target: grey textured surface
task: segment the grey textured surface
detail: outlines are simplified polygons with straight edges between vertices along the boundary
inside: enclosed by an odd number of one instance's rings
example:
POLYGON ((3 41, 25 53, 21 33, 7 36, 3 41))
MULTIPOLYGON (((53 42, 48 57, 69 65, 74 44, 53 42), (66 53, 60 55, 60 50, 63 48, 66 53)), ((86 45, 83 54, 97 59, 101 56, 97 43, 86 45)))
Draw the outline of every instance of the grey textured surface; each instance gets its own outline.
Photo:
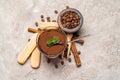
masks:
POLYGON ((0 0, 0 80, 120 80, 120 0, 38 0, 0 0), (27 42, 27 41, 32 35, 33 34, 27 32, 27 28, 31 26, 35 27, 34 26, 34 23, 40 19, 40 15, 43 14, 46 16, 51 16, 54 20, 58 16, 54 14, 54 10, 56 9, 60 11, 65 8, 66 5, 69 5, 71 7, 76 8, 81 11, 84 17, 84 24, 81 30, 81 35, 90 34, 92 35, 89 37, 84 38, 85 42, 84 46, 77 45, 78 50, 81 50, 82 53, 80 57, 81 57, 82 65, 80 68, 76 68, 73 57, 72 58, 72 63, 70 63, 66 61, 64 67, 59 64, 59 68, 57 69, 54 68, 54 65, 50 64, 47 64, 46 59, 43 55, 41 65, 39 69, 33 69, 30 67, 30 63, 29 59, 25 65, 19 65, 16 60, 17 56, 24 47, 27 42))

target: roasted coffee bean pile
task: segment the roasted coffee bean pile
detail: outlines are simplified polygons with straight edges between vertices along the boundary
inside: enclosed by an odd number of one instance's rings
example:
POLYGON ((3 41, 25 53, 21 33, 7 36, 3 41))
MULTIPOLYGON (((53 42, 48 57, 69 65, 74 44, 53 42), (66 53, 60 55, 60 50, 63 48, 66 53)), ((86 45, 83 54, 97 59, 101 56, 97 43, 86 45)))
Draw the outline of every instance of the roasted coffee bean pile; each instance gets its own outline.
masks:
POLYGON ((80 16, 76 13, 72 11, 70 11, 63 13, 61 16, 61 22, 64 28, 72 29, 73 28, 77 27, 80 23, 80 16))

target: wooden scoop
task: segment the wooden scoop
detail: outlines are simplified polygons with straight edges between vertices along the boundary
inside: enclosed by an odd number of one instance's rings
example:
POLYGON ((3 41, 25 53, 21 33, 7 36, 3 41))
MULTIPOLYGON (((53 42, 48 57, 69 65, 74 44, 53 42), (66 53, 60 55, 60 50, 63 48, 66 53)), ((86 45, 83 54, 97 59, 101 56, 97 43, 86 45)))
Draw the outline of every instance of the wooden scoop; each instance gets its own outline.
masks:
POLYGON ((67 58, 68 60, 69 56, 71 47, 71 42, 68 41, 72 41, 71 40, 73 36, 73 34, 67 34, 67 41, 69 42, 68 45, 67 58))

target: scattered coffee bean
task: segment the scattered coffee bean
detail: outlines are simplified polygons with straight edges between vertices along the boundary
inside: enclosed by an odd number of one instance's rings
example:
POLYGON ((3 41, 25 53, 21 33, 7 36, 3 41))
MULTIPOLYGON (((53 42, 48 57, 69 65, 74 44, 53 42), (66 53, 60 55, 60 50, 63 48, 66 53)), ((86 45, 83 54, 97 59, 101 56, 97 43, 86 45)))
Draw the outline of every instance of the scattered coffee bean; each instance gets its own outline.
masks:
POLYGON ((47 20, 47 22, 52 22, 49 20, 47 20))
POLYGON ((48 20, 51 18, 49 17, 45 18, 48 20))
POLYGON ((47 63, 50 63, 51 61, 48 57, 47 63))
POLYGON ((82 66, 81 65, 81 64, 77 66, 78 67, 82 66))
POLYGON ((75 32, 74 34, 73 32, 74 37, 79 37, 79 32, 75 32))
POLYGON ((71 53, 71 51, 69 54, 70 57, 71 53))
POLYGON ((39 31, 42 31, 40 30, 42 29, 38 28, 39 31))
POLYGON ((56 20, 52 20, 52 22, 56 22, 56 20))
POLYGON ((71 58, 69 58, 68 61, 71 62, 71 58))
POLYGON ((57 10, 53 11, 56 13, 54 14, 58 14, 58 11, 57 10))
POLYGON ((43 22, 45 22, 45 20, 43 19, 40 20, 43 22))
POLYGON ((50 18, 50 17, 46 17, 48 23, 49 22, 51 21, 50 18))
POLYGON ((58 68, 58 66, 59 65, 55 64, 55 68, 58 68))
MULTIPOLYGON (((67 47, 64 51, 64 57, 67 58, 67 52, 68 48, 67 47)), ((68 45, 67 44, 67 46, 68 46, 68 45)))
POLYGON ((39 17, 44 18, 44 16, 42 15, 39 17))
POLYGON ((57 56, 61 59, 62 59, 62 55, 57 56))
POLYGON ((28 39, 28 43, 30 40, 32 39, 28 39))
POLYGON ((35 24, 38 28, 38 22, 35 22, 35 24))
POLYGON ((79 50, 78 52, 79 56, 81 53, 79 50))
POLYGON ((66 6, 66 9, 71 8, 68 6, 66 6))
POLYGON ((61 64, 64 65, 64 61, 61 61, 61 64))

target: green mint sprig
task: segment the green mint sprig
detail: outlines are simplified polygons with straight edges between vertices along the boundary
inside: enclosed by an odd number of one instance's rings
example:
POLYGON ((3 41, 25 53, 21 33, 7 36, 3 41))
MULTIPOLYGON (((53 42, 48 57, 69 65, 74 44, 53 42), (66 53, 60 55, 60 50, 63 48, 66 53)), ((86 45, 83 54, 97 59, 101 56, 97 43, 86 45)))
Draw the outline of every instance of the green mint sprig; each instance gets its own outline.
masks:
POLYGON ((54 37, 46 42, 46 45, 50 46, 57 43, 59 39, 58 36, 54 36, 54 37))

